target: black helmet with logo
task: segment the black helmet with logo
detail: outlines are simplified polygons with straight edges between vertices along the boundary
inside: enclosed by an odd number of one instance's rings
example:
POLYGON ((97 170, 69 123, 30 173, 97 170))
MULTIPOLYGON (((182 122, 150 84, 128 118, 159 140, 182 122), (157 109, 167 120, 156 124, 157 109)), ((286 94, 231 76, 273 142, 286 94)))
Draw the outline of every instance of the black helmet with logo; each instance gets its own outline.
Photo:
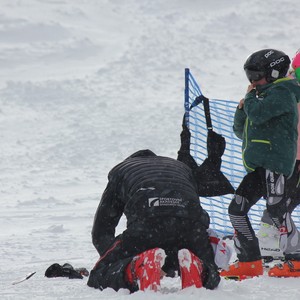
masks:
POLYGON ((244 69, 247 77, 250 82, 258 81, 264 77, 266 78, 267 82, 272 82, 280 78, 285 77, 288 71, 290 63, 290 59, 284 52, 273 49, 264 49, 259 51, 255 52, 248 57, 244 65, 244 69))

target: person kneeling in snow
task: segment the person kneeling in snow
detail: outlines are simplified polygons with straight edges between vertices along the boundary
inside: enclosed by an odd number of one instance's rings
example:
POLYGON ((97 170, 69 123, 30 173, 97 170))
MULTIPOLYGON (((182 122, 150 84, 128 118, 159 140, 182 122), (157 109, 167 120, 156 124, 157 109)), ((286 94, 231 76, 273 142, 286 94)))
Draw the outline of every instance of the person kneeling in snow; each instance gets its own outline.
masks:
MULTIPOLYGON (((109 181, 103 195, 95 216, 92 232, 92 242, 101 256, 89 276, 88 286, 102 290, 109 287, 117 291, 122 288, 129 289, 131 293, 140 290, 152 290, 157 291, 160 287, 160 278, 164 270, 168 273, 168 268, 174 264, 174 253, 181 274, 182 288, 193 286, 213 289, 218 286, 220 278, 213 251, 207 231, 210 222, 208 214, 201 206, 198 196, 208 196, 225 194, 234 192, 232 187, 220 170, 221 160, 225 147, 225 138, 211 131, 208 135, 208 158, 199 167, 190 154, 190 132, 183 121, 183 130, 181 136, 181 148, 178 153, 178 160, 167 157, 158 156, 149 150, 141 150, 133 154, 111 170, 108 176, 109 181), (123 213, 127 219, 127 229, 120 235, 115 238, 115 229, 123 213)), ((225 253, 219 251, 220 255, 225 253)))

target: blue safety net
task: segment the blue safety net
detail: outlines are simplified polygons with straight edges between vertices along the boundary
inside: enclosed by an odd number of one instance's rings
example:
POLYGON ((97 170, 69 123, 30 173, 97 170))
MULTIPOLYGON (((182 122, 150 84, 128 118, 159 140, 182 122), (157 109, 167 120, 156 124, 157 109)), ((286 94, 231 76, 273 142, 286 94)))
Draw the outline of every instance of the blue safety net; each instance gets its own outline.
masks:
MULTIPOLYGON (((213 99, 209 99, 210 111, 213 128, 214 131, 224 136, 226 140, 226 149, 222 159, 222 165, 221 169, 224 174, 230 181, 234 188, 237 188, 242 179, 246 173, 242 161, 242 141, 236 137, 232 130, 234 115, 238 102, 229 100, 213 99)), ((189 69, 185 69, 185 104, 186 120, 191 133, 191 154, 199 166, 207 156, 206 142, 207 136, 207 129, 203 103, 198 103, 196 98, 202 94, 201 90, 197 82, 191 73, 189 69)), ((233 234, 233 229, 228 214, 228 207, 231 201, 233 195, 229 194, 224 196, 216 197, 201 197, 201 203, 203 207, 209 214, 211 219, 211 223, 210 227, 223 235, 229 235, 233 234)), ((251 209, 249 213, 249 218, 254 230, 257 231, 259 227, 261 216, 265 207, 265 200, 261 199, 251 209)), ((299 218, 294 218, 295 223, 299 222, 299 218)))

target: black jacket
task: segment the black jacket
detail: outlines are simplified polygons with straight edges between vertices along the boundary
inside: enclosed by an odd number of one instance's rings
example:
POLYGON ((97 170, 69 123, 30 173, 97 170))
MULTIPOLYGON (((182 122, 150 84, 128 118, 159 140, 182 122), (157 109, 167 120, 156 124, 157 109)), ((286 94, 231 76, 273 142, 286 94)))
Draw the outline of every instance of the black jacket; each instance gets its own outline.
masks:
POLYGON ((209 227, 209 217, 206 211, 200 205, 199 196, 218 196, 235 192, 230 183, 220 170, 221 164, 221 158, 224 152, 226 144, 225 139, 220 135, 212 131, 207 132, 207 149, 208 157, 199 167, 190 154, 190 132, 185 123, 185 116, 182 123, 181 144, 177 160, 155 155, 151 150, 142 150, 135 153, 113 168, 107 177, 109 181, 103 195, 95 216, 92 232, 93 243, 100 255, 104 254, 115 239, 115 229, 123 213, 127 218, 127 227, 137 224, 154 217, 165 216, 177 217, 199 221, 205 226, 209 227))
POLYGON ((95 216, 92 233, 93 243, 100 255, 106 251, 113 241, 115 237, 115 229, 123 213, 125 214, 128 226, 152 217, 167 216, 186 218, 194 220, 206 220, 208 226, 209 220, 207 214, 201 207, 197 190, 197 185, 191 169, 186 164, 174 159, 166 157, 158 156, 149 150, 142 150, 135 153, 113 168, 110 172, 108 176, 109 181, 103 195, 95 216))

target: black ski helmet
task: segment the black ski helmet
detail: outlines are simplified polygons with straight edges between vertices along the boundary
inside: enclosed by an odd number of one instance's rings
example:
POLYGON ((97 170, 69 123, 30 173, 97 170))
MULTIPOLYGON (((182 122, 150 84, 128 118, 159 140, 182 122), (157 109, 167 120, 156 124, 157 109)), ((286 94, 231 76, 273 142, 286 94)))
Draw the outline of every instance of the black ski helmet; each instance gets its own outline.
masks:
POLYGON ((288 71, 290 63, 291 62, 289 58, 284 52, 273 49, 265 49, 252 53, 247 59, 244 65, 244 69, 247 77, 250 82, 257 81, 265 77, 268 82, 272 82, 280 78, 285 77, 288 71))

